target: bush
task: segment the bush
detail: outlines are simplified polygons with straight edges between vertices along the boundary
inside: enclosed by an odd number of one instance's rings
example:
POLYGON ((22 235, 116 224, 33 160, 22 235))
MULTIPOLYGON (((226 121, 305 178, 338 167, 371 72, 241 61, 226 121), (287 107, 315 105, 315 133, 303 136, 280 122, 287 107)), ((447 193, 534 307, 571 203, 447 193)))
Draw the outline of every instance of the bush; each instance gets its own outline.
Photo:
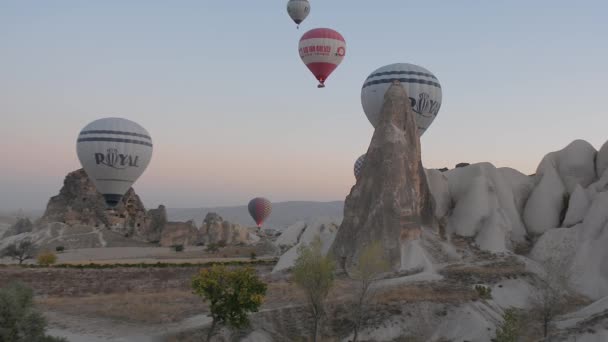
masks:
POLYGON ((173 245, 172 248, 173 248, 175 252, 182 252, 184 250, 184 246, 180 244, 178 245, 173 245))
POLYGON ((47 323, 43 316, 39 312, 35 311, 33 304, 33 290, 20 283, 12 283, 5 287, 0 289, 0 341, 25 342, 35 341, 56 342, 68 342, 65 339, 52 337, 45 334, 47 323))
POLYGON ((214 243, 211 243, 207 245, 206 250, 208 252, 217 252, 219 249, 218 245, 214 243))
POLYGON ((496 332, 496 338, 491 341, 498 342, 514 342, 518 341, 519 337, 520 325, 521 320, 516 311, 516 310, 511 308, 506 310, 503 316, 504 321, 498 328, 496 332))
POLYGON ((221 248, 227 247, 226 246, 227 244, 225 240, 221 240, 217 242, 217 246, 221 248))
POLYGON ((492 298, 491 293, 491 288, 485 285, 477 284, 478 285, 474 285, 474 288, 480 297, 480 298, 485 299, 490 299, 492 298))
POLYGON ((48 266, 56 263, 57 257, 54 252, 47 251, 40 253, 37 257, 37 261, 39 265, 48 266))
POLYGON ((58 246, 54 249, 57 250, 55 251, 59 253, 64 252, 65 248, 64 246, 58 246))
POLYGON ((256 260, 257 256, 255 252, 252 251, 250 254, 250 259, 252 260, 256 260))

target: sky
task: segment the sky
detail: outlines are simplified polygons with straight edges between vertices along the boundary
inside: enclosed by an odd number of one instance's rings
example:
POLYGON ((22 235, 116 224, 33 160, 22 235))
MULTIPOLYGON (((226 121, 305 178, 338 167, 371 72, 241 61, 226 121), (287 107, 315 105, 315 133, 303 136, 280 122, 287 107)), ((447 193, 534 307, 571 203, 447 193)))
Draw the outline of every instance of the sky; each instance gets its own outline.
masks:
POLYGON ((311 13, 298 31, 286 12, 286 1, 158 1, 148 0, 62 1, 0 1, 0 209, 44 209, 49 197, 57 194, 67 173, 80 167, 74 146, 79 131, 88 123, 101 117, 118 116, 138 122, 150 132, 155 146, 151 163, 134 187, 147 206, 198 207, 246 204, 251 197, 264 196, 274 201, 344 199, 355 181, 352 170, 355 159, 366 151, 374 130, 361 109, 360 94, 363 81, 374 70, 386 64, 405 62, 421 65, 434 73, 442 84, 443 102, 439 115, 421 139, 423 164, 428 168, 452 167, 459 162, 487 162, 532 174, 545 153, 561 149, 575 139, 584 139, 599 149, 608 138, 608 121, 604 80, 608 78, 608 26, 606 1, 503 1, 311 0, 311 13), (305 31, 318 27, 329 27, 341 32, 347 43, 347 56, 322 89, 298 57, 298 40, 305 31))

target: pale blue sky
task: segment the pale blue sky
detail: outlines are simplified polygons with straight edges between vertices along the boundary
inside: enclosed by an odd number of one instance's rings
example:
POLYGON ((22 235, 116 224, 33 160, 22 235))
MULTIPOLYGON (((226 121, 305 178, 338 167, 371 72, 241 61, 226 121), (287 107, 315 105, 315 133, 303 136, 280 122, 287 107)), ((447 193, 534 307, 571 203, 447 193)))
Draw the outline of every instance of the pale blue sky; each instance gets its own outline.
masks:
POLYGON ((58 192, 65 174, 79 167, 74 145, 77 134, 89 121, 106 116, 120 116, 136 121, 148 129, 156 146, 151 164, 135 187, 147 206, 189 207, 242 204, 258 194, 275 201, 343 199, 353 185, 352 162, 365 152, 373 131, 360 106, 361 83, 371 71, 388 63, 407 62, 418 64, 434 72, 443 86, 443 103, 440 114, 421 140, 425 167, 452 167, 458 162, 490 161, 498 166, 510 166, 527 173, 533 172, 543 155, 579 138, 587 140, 598 149, 608 138, 608 122, 604 81, 608 76, 608 1, 455 1, 351 0, 311 1, 312 12, 298 31, 287 15, 284 1, 10 1, 0 0, 0 190, 0 209, 43 208, 49 196, 58 192), (347 40, 347 56, 321 91, 296 52, 299 38, 308 28, 329 27, 338 30, 347 40))

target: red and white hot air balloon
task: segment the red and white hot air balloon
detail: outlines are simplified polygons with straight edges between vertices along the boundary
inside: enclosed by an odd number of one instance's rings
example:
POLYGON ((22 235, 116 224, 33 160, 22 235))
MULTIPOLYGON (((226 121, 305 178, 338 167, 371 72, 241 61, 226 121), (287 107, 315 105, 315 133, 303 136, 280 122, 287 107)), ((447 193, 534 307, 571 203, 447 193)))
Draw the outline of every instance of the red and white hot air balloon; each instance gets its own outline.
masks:
POLYGON ((340 33, 328 28, 317 28, 306 32, 301 38, 299 42, 299 53, 302 60, 313 74, 319 82, 318 88, 325 87, 324 83, 330 75, 342 61, 346 52, 346 44, 344 39, 340 33))

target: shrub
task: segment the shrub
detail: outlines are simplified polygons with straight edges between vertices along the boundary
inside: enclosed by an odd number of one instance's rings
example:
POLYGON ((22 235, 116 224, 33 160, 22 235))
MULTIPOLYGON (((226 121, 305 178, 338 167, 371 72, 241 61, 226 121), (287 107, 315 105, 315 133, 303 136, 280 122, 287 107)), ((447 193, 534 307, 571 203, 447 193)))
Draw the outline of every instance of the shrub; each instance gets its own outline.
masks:
POLYGON ((250 254, 250 259, 252 260, 256 260, 257 256, 255 252, 252 251, 250 254))
POLYGON ((211 243, 207 245, 206 250, 208 252, 217 252, 219 249, 218 245, 214 243, 211 243))
POLYGON ((175 252, 182 252, 184 250, 184 246, 181 244, 177 244, 179 245, 173 245, 172 248, 173 248, 175 252))
POLYGON ((503 317, 504 321, 498 328, 496 331, 496 338, 491 341, 498 342, 514 342, 518 341, 519 337, 519 331, 521 330, 520 323, 521 321, 515 309, 512 308, 505 310, 503 317))
POLYGON ((485 299, 490 299, 492 298, 491 293, 491 288, 485 285, 477 284, 473 286, 475 287, 474 288, 480 297, 480 298, 485 299))
POLYGON ((59 253, 64 252, 65 248, 64 246, 58 246, 54 249, 57 250, 55 251, 59 253))
POLYGON ((7 286, 0 289, 0 341, 27 342, 34 341, 57 342, 68 342, 65 339, 52 337, 45 334, 47 324, 43 316, 33 308, 33 290, 20 283, 12 283, 7 286))
POLYGON ((56 263, 57 257, 54 252, 49 251, 45 251, 40 253, 37 257, 37 261, 39 265, 48 266, 56 263))
POLYGON ((221 248, 227 247, 226 246, 227 244, 225 240, 221 240, 217 242, 217 246, 221 248))

